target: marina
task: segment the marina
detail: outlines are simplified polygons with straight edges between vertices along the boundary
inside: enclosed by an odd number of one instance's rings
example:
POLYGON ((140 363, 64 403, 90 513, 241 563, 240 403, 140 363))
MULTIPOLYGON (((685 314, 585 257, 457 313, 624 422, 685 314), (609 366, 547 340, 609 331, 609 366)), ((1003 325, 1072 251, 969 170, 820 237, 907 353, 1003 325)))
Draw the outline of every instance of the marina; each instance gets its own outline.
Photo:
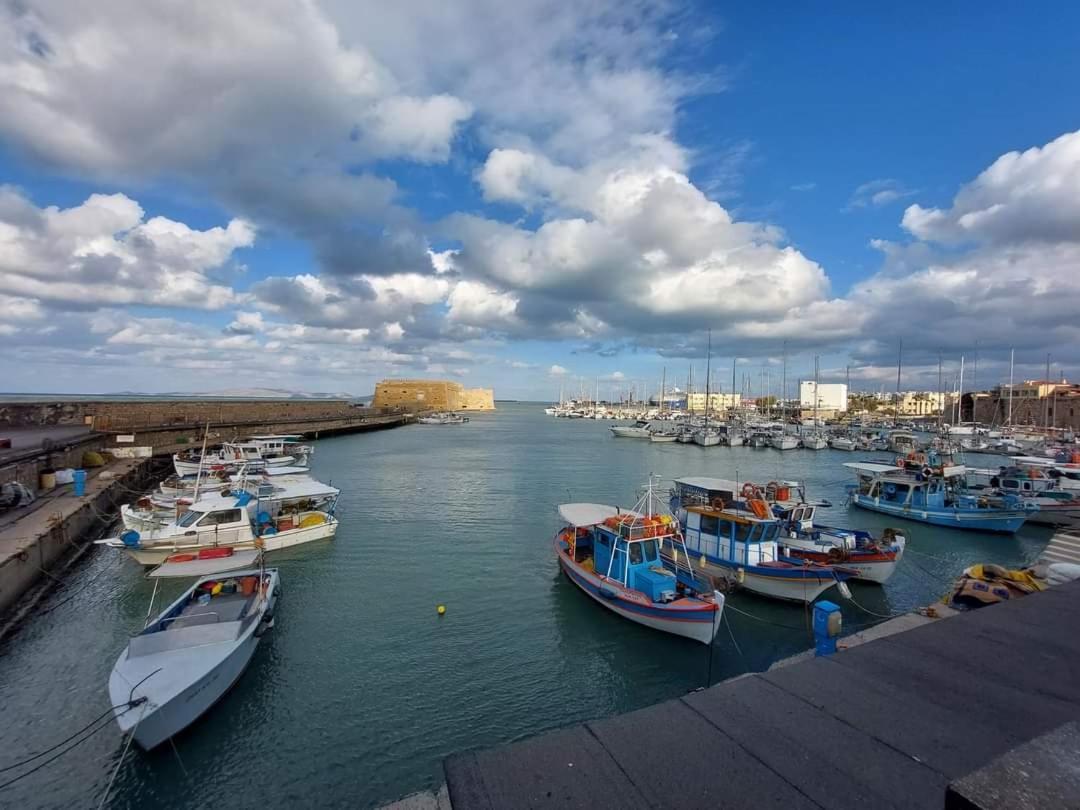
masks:
MULTIPOLYGON (((318 441, 309 474, 338 488, 336 538, 273 552, 267 563, 279 571, 287 593, 277 610, 274 629, 254 652, 245 674, 214 708, 175 740, 183 766, 169 745, 122 761, 110 806, 196 807, 225 792, 241 790, 258 802, 302 801, 315 788, 330 801, 373 807, 443 783, 443 758, 572 724, 643 708, 745 672, 760 671, 813 645, 803 606, 735 589, 724 596, 723 618, 711 645, 698 644, 635 623, 602 608, 561 572, 550 542, 561 526, 558 504, 590 501, 632 512, 650 470, 671 487, 676 478, 734 476, 741 482, 800 481, 816 505, 813 523, 867 531, 877 539, 896 519, 845 506, 850 451, 766 452, 748 446, 703 448, 683 444, 614 440, 602 420, 552 420, 535 405, 522 403, 479 415, 450 432, 416 427, 318 441), (266 724, 273 724, 278 754, 294 764, 284 771, 262 754, 266 724), (410 701, 390 703, 371 694, 375 692, 409 694, 410 701), (489 618, 511 604, 520 607, 495 623, 489 618), (513 534, 506 533, 508 508, 513 509, 513 534), (184 770, 206 773, 196 784, 184 770)), ((0 659, 0 695, 8 720, 0 737, 12 760, 41 749, 82 726, 111 705, 104 687, 117 654, 142 627, 153 584, 126 554, 97 546, 21 622, 0 659)), ((1026 525, 1014 535, 985 534, 904 522, 905 552, 884 584, 848 580, 853 601, 831 591, 850 633, 935 602, 964 567, 989 559, 1014 569, 1037 559, 1053 531, 1026 525)), ((6 796, 26 807, 53 807, 103 792, 124 740, 115 726, 94 736, 62 759, 72 778, 54 780, 43 770, 7 788, 6 796)), ((177 599, 185 586, 161 581, 162 597, 177 599)))

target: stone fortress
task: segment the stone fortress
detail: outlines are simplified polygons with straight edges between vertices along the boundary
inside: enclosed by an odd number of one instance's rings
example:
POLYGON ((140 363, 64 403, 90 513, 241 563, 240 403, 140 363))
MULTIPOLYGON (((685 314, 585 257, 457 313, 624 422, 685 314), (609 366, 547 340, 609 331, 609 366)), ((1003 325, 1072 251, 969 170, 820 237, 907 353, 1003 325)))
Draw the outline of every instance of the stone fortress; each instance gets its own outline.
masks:
POLYGON ((495 409, 493 389, 485 388, 466 389, 460 383, 438 380, 406 380, 385 380, 377 383, 372 404, 374 408, 401 408, 413 411, 489 411, 495 409))

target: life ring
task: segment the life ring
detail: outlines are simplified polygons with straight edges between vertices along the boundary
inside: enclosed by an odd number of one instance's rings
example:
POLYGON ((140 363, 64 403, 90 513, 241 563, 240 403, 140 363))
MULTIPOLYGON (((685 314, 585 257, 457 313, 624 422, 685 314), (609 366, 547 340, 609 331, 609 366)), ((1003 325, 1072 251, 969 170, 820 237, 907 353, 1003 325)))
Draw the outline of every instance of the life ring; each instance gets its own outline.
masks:
POLYGON ((750 482, 746 482, 742 488, 741 493, 744 498, 748 500, 754 498, 758 492, 758 487, 754 484, 750 482))
POLYGON ((840 548, 834 547, 829 549, 826 556, 829 563, 834 564, 842 562, 844 558, 844 553, 840 548))
POLYGON ((933 470, 930 466, 925 466, 922 471, 923 476, 928 479, 933 476, 933 470))
POLYGON ((711 507, 716 510, 719 511, 723 510, 725 506, 723 499, 719 496, 715 496, 711 498, 710 503, 711 507))
POLYGON ((898 468, 905 468, 905 460, 901 457, 897 457, 895 464, 898 468))
POLYGON ((897 492, 895 484, 891 483, 886 483, 883 488, 884 493, 887 495, 893 495, 897 492))

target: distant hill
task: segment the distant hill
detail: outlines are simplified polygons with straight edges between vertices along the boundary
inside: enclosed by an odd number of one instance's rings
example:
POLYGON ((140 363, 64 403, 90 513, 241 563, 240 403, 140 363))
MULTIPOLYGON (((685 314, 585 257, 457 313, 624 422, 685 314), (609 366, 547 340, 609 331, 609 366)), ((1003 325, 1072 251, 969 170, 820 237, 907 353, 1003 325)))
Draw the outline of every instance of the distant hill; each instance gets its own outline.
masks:
POLYGON ((166 392, 154 394, 148 394, 141 392, 126 391, 109 393, 104 396, 143 397, 149 396, 166 397, 205 398, 234 398, 303 399, 357 399, 353 395, 345 392, 330 393, 326 392, 311 392, 295 391, 284 389, 260 388, 238 388, 213 391, 193 392, 166 392))

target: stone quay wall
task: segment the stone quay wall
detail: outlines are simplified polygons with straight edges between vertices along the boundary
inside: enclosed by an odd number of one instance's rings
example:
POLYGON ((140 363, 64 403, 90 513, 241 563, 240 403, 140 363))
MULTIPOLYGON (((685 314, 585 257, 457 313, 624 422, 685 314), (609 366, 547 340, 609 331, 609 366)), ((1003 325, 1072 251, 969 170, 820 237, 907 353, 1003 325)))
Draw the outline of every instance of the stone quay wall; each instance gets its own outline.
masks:
POLYGON ((268 400, 262 399, 240 400, 148 400, 120 400, 76 401, 44 400, 33 402, 0 402, 0 426, 21 427, 64 425, 85 425, 97 431, 118 431, 169 425, 271 423, 355 418, 364 411, 347 400, 268 400))

